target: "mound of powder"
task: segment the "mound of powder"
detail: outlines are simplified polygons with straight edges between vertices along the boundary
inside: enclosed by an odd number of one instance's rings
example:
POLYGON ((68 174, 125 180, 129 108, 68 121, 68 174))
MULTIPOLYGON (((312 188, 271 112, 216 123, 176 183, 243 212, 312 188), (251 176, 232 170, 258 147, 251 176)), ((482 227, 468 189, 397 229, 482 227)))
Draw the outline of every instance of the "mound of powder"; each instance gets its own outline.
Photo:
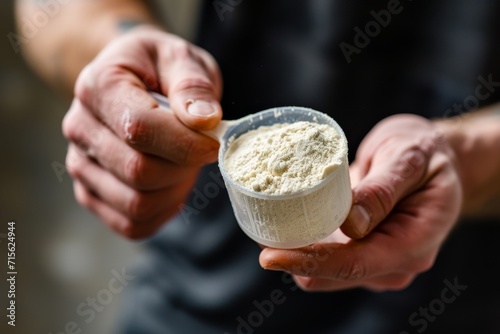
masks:
POLYGON ((328 125, 309 122, 298 122, 290 124, 277 124, 270 126, 263 126, 242 135, 232 142, 224 158, 225 169, 233 181, 248 189, 266 194, 288 194, 312 187, 321 181, 342 163, 341 159, 346 149, 339 134, 334 128, 328 125))

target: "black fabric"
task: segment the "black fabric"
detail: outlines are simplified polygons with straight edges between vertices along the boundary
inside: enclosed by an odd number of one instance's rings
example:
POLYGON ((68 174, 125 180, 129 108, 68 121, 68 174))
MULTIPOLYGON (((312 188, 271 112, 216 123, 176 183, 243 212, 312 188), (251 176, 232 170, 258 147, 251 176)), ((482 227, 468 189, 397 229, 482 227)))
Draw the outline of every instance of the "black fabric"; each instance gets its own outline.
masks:
MULTIPOLYGON (((343 127, 349 141, 351 160, 362 137, 381 119, 395 113, 414 113, 428 118, 454 116, 453 104, 461 105, 469 96, 474 96, 479 76, 500 80, 498 31, 497 17, 500 13, 500 2, 484 0, 469 0, 402 1, 402 13, 393 16, 390 23, 358 54, 353 54, 351 63, 347 62, 339 46, 342 41, 353 45, 356 26, 363 29, 373 18, 369 11, 386 9, 389 1, 280 0, 266 1, 222 1, 234 5, 233 10, 225 13, 223 22, 214 7, 214 1, 206 1, 201 17, 198 44, 211 52, 220 64, 224 80, 223 110, 225 118, 230 119, 276 106, 295 105, 310 107, 329 114, 343 127)), ((238 228, 216 164, 204 168, 184 211, 147 243, 151 255, 136 271, 137 278, 128 290, 119 333, 135 334, 162 333, 338 333, 342 334, 419 332, 434 333, 498 333, 496 320, 500 314, 499 296, 495 276, 499 272, 496 257, 499 252, 496 240, 500 227, 493 224, 476 222, 459 226, 451 235, 432 270, 418 277, 408 289, 400 292, 374 293, 359 289, 332 293, 306 293, 296 288, 289 276, 276 272, 264 271, 258 264, 259 247, 238 228), (417 316, 411 324, 408 317, 440 297, 444 288, 456 280, 468 288, 436 318, 422 323, 423 316, 417 316), (277 294, 283 302, 263 311, 257 305, 277 294)), ((498 93, 479 103, 483 105, 498 101, 498 93)))

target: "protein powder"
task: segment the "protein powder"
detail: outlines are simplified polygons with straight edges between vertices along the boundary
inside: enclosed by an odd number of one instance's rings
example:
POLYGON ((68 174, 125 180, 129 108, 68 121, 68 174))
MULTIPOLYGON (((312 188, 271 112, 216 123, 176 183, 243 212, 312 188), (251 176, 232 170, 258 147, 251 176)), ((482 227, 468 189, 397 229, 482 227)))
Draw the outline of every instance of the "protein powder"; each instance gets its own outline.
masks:
POLYGON ((324 114, 308 109, 295 107, 293 110, 297 115, 298 122, 283 122, 283 118, 289 121, 294 118, 288 113, 283 117, 269 118, 262 123, 270 125, 259 126, 240 134, 233 135, 219 157, 222 171, 237 220, 244 232, 257 242, 268 246, 280 248, 295 248, 311 244, 320 240, 331 234, 345 219, 349 211, 352 199, 348 170, 347 153, 347 141, 341 129, 334 120, 324 114))

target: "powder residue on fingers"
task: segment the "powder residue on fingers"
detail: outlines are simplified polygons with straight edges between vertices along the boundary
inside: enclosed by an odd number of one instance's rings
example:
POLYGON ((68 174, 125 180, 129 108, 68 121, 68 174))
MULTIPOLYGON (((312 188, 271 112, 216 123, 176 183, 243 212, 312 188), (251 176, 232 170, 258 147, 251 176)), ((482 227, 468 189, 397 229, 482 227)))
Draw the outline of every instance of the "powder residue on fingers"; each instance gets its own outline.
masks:
POLYGON ((332 127, 328 125, 309 122, 298 122, 290 124, 277 124, 270 126, 263 126, 242 135, 232 142, 226 154, 224 160, 225 169, 233 181, 251 190, 262 193, 279 195, 292 193, 312 187, 321 181, 342 163, 341 159, 345 150, 339 133, 332 127))

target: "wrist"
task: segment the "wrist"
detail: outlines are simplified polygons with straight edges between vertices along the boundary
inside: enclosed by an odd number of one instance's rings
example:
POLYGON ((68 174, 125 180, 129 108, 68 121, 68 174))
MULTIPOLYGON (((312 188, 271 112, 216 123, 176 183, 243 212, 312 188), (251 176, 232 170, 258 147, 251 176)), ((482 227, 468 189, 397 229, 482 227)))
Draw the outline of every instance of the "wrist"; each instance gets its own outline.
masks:
POLYGON ((467 173, 465 161, 467 160, 469 143, 469 139, 464 132, 461 123, 463 120, 458 117, 456 118, 440 119, 432 121, 433 124, 439 134, 441 139, 450 147, 455 161, 455 166, 464 194, 467 192, 467 179, 466 177, 467 173))
POLYGON ((500 193, 500 158, 498 154, 500 147, 500 117, 494 115, 491 109, 471 113, 448 119, 434 121, 435 128, 442 133, 444 138, 449 144, 455 154, 457 162, 457 167, 464 194, 464 201, 461 215, 473 217, 494 216, 499 217, 498 201, 500 193), (493 207, 490 203, 496 203, 493 207))

